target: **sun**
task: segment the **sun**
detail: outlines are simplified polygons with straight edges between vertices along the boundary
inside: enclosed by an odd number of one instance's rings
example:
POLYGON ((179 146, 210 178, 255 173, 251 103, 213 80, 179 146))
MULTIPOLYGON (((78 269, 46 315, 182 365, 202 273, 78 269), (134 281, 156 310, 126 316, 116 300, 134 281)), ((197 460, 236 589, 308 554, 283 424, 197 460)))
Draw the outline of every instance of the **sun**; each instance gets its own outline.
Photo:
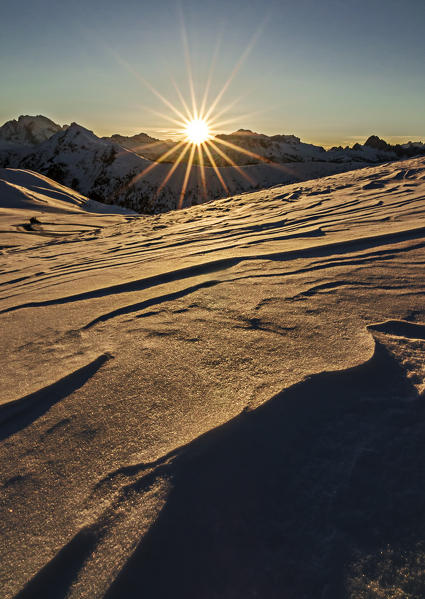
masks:
POLYGON ((203 144, 205 142, 209 139, 210 135, 208 123, 202 119, 198 118, 192 120, 188 122, 186 128, 185 127, 186 140, 191 143, 197 145, 203 144))

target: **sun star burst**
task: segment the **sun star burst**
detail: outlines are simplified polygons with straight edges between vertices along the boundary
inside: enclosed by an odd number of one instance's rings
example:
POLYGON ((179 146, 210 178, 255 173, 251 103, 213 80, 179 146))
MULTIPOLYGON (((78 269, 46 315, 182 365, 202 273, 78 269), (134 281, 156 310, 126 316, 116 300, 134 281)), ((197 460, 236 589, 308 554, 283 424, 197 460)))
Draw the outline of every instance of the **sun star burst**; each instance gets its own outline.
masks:
POLYGON ((229 190, 219 166, 216 162, 217 158, 234 169, 251 184, 255 184, 252 177, 225 152, 225 148, 243 154, 260 161, 272 164, 269 160, 242 147, 217 136, 217 128, 236 119, 230 119, 219 122, 219 118, 232 107, 235 102, 217 111, 218 104, 248 54, 253 42, 248 46, 228 78, 215 98, 208 103, 208 98, 216 55, 216 51, 213 58, 200 107, 197 103, 192 73, 189 51, 186 38, 185 45, 191 103, 191 108, 174 80, 172 80, 180 101, 182 109, 178 108, 151 85, 140 77, 145 84, 163 103, 175 116, 168 115, 152 110, 154 114, 172 122, 177 126, 174 131, 180 140, 141 172, 136 175, 128 185, 132 185, 155 168, 161 163, 170 162, 170 157, 174 155, 171 166, 157 190, 158 196, 174 173, 186 163, 184 176, 178 202, 178 209, 183 206, 184 200, 196 154, 198 163, 195 167, 199 169, 203 197, 207 199, 208 178, 206 174, 206 169, 212 169, 226 194, 229 190), (180 153, 176 156, 178 149, 180 153))

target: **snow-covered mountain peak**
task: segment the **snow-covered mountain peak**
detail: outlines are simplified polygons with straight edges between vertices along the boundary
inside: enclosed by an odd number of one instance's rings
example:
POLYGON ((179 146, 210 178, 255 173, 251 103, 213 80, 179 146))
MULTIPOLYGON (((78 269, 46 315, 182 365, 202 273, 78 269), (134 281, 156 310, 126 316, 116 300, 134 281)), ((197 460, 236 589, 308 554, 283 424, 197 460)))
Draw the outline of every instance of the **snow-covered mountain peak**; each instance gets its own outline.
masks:
POLYGON ((82 126, 75 122, 72 122, 66 130, 62 130, 58 132, 49 139, 55 142, 59 140, 66 141, 74 141, 81 140, 94 142, 100 141, 98 137, 90 130, 82 126))
POLYGON ((372 135, 365 141, 364 145, 373 148, 377 150, 387 150, 389 147, 388 143, 384 140, 380 138, 376 135, 372 135))
POLYGON ((94 132, 82 126, 75 122, 72 122, 66 132, 67 136, 75 136, 81 134, 83 134, 90 137, 94 139, 98 139, 94 132))
POLYGON ((47 140, 58 132, 63 130, 65 126, 63 127, 46 117, 41 115, 32 116, 28 115, 20 115, 18 119, 10 120, 0 127, 0 140, 18 145, 36 145, 47 140))
POLYGON ((72 122, 69 127, 58 132, 38 147, 37 152, 41 155, 46 155, 46 153, 54 157, 64 153, 71 152, 75 153, 75 158, 78 159, 80 153, 88 150, 93 151, 104 151, 106 147, 109 150, 114 147, 117 152, 119 145, 105 141, 99 138, 90 130, 82 126, 75 122, 72 122))

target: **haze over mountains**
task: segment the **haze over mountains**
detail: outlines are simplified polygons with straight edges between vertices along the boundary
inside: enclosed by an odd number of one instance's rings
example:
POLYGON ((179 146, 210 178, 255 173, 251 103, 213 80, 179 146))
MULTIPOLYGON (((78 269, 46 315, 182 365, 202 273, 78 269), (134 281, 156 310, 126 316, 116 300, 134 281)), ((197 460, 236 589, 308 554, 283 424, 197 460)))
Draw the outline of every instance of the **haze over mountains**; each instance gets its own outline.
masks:
MULTIPOLYGON (((157 140, 143 133, 130 137, 116 135, 100 138, 87 129, 75 123, 62 126, 42 116, 22 116, 16 121, 9 121, 0 128, 0 166, 35 170, 93 199, 110 204, 115 204, 143 213, 157 213, 176 208, 179 204, 186 167, 183 160, 166 183, 162 185, 179 154, 177 152, 142 176, 143 172, 166 151, 173 147, 174 142, 157 140)), ((192 168, 182 206, 196 205, 212 199, 280 184, 310 179, 367 165, 425 153, 425 145, 418 141, 393 147, 375 136, 370 137, 364 145, 326 150, 322 147, 304 143, 294 135, 261 135, 248 130, 240 130, 232 134, 217 136, 258 156, 254 157, 233 149, 226 149, 226 153, 235 164, 240 165, 240 171, 226 165, 222 156, 213 151, 224 185, 219 180, 212 167, 205 167, 206 188, 202 185, 201 168, 195 164, 192 168)))

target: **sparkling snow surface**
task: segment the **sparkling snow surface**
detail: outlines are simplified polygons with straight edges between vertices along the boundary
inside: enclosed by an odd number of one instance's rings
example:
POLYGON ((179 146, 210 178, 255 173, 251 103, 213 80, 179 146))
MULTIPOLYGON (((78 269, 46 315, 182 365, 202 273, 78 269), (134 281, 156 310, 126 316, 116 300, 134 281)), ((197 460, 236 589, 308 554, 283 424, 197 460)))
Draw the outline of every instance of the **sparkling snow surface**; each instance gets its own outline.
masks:
POLYGON ((0 171, 1 246, 0 271, 1 498, 0 503, 2 598, 241 598, 421 597, 405 587, 404 567, 421 586, 425 504, 423 458, 425 447, 425 413, 422 405, 425 375, 425 158, 419 158, 245 194, 158 216, 98 215, 99 206, 42 176, 36 186, 33 173, 0 171), (30 231, 14 226, 36 214, 42 229, 30 231), (376 558, 389 571, 380 577, 376 558), (390 595, 391 584, 401 593, 390 595))

